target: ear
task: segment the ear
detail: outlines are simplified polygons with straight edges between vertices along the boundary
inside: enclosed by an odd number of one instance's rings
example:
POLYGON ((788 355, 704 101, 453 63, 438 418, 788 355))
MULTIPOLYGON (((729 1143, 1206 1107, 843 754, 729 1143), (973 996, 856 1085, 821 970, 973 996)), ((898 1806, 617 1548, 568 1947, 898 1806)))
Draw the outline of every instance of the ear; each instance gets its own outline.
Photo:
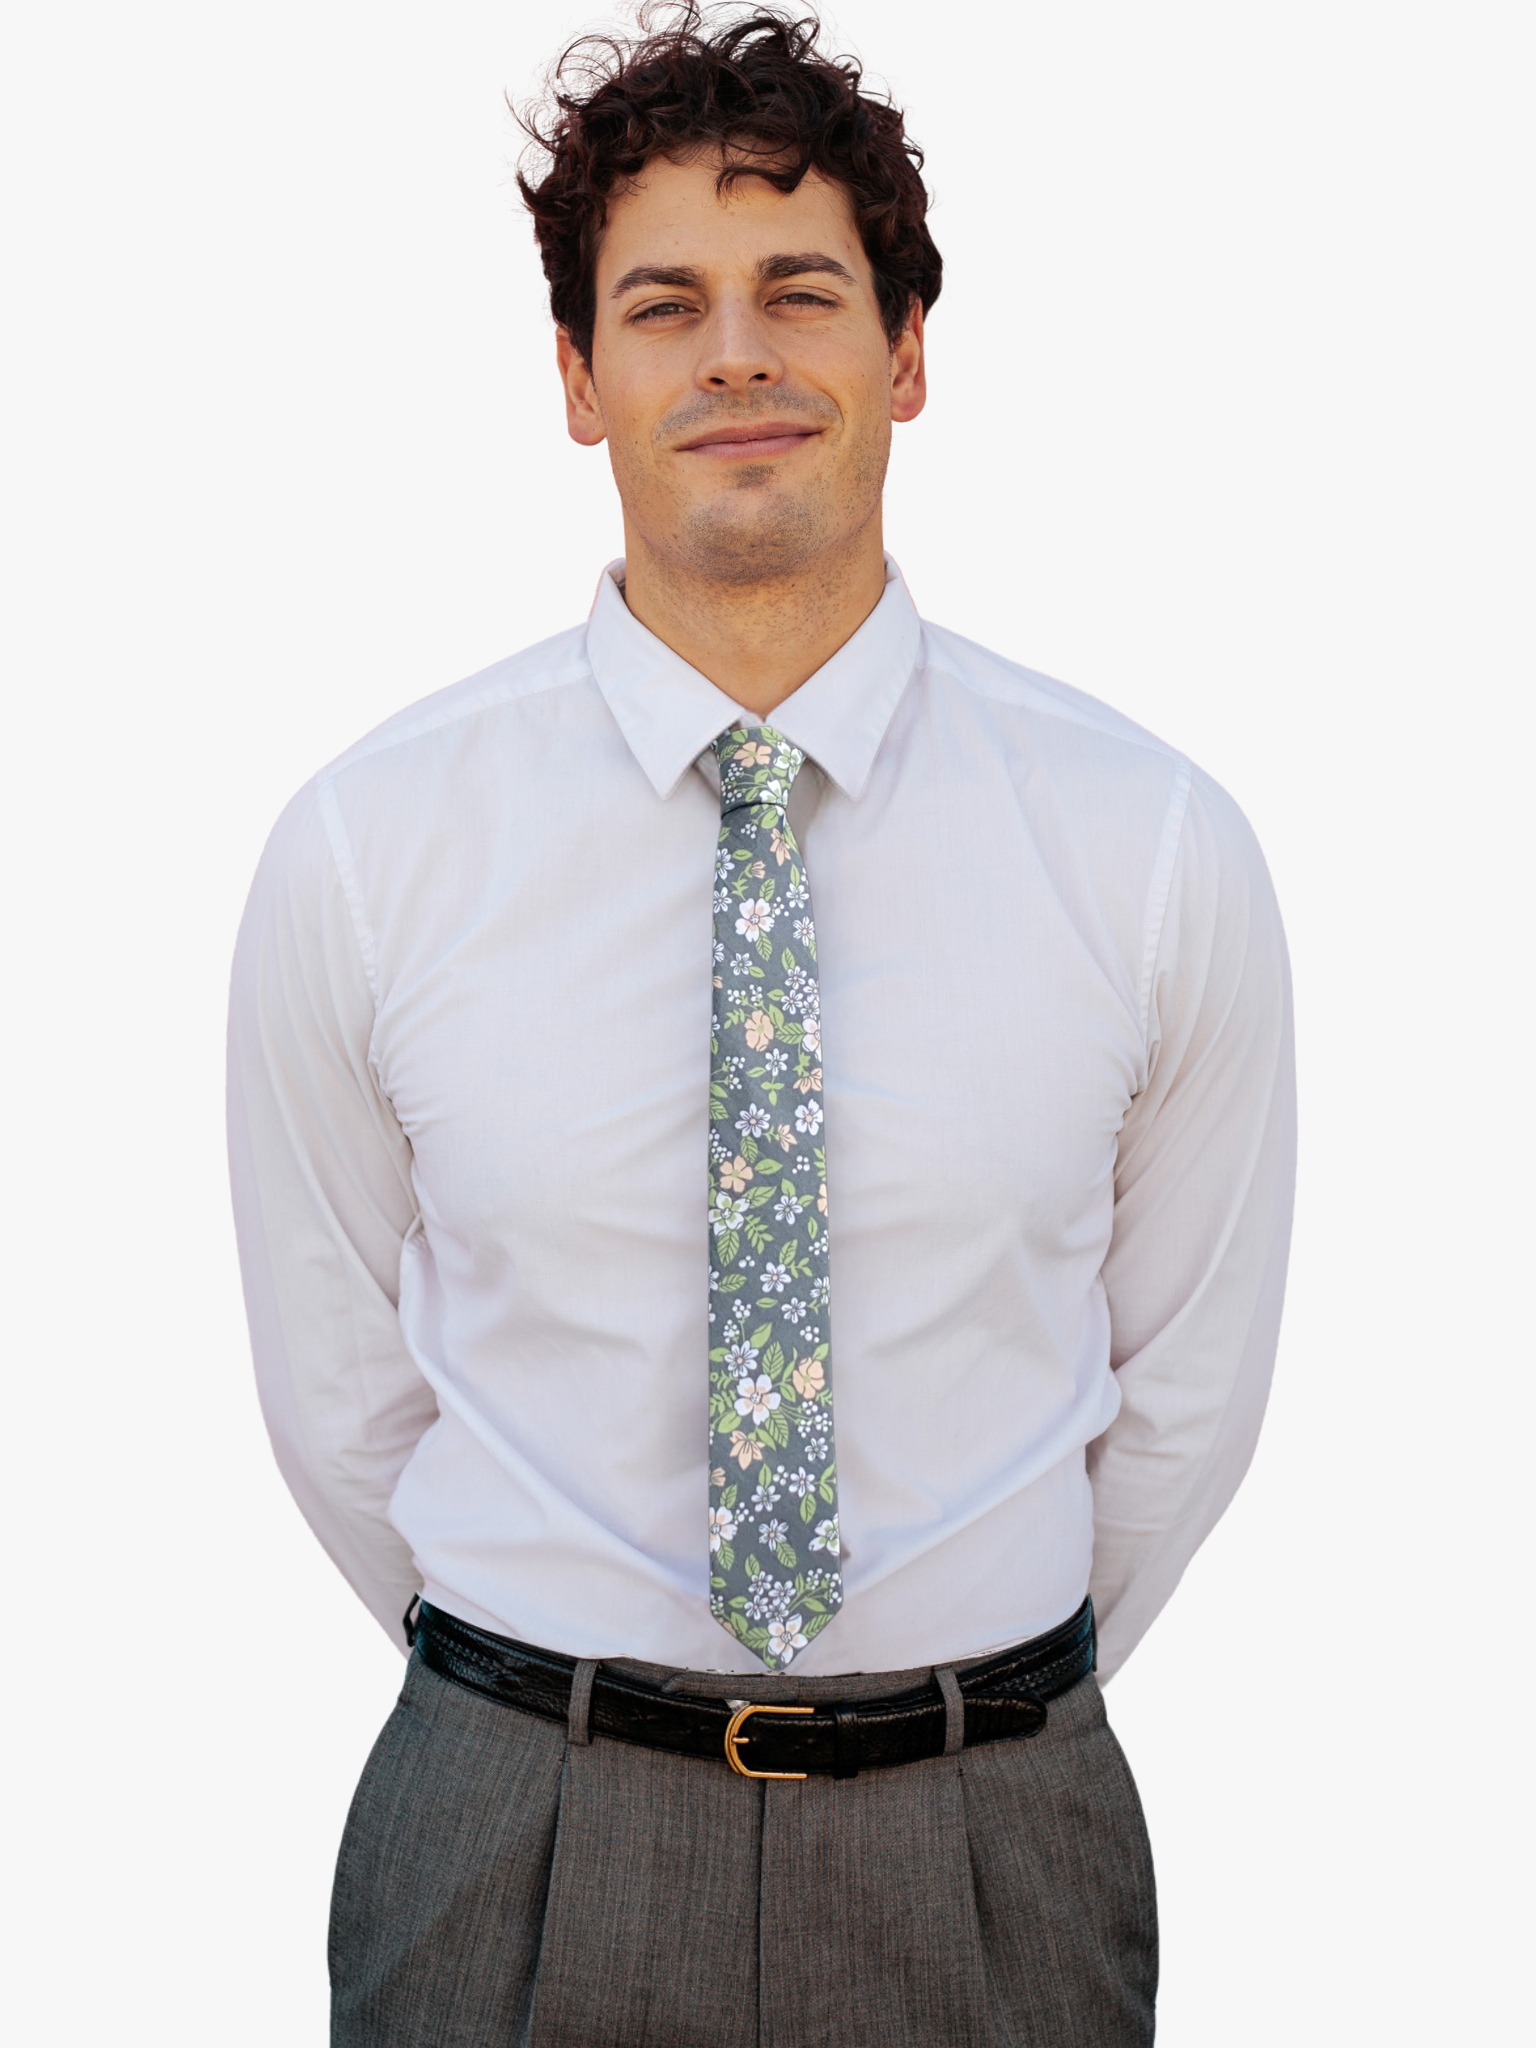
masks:
POLYGON ((590 367, 577 349, 567 330, 561 327, 556 330, 557 362, 565 394, 567 425, 570 437, 582 446, 597 446, 605 439, 606 432, 590 367))
POLYGON ((898 423, 911 421, 922 411, 926 401, 926 385, 923 330, 923 311, 920 303, 914 300, 907 324, 891 353, 891 419, 898 423))

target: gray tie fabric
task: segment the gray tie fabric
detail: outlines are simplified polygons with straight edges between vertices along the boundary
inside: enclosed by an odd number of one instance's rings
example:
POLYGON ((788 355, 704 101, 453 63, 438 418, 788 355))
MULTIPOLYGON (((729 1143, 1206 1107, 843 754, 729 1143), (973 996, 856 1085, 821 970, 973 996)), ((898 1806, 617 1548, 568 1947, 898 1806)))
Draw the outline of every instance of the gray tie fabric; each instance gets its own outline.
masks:
POLYGON ((721 778, 721 827, 716 856, 709 1166, 710 1230, 710 1606, 715 1619, 773 1671, 783 1670, 834 1618, 842 1599, 832 1393, 819 986, 809 885, 785 807, 805 755, 771 727, 735 727, 713 742, 721 778))

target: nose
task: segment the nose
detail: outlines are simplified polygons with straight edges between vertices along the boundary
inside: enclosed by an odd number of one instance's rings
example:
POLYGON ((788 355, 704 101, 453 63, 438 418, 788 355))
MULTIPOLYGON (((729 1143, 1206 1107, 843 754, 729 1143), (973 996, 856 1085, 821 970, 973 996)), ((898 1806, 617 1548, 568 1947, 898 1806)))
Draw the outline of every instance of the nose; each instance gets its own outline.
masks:
POLYGON ((783 380, 784 366, 768 324, 754 300, 746 297, 732 297, 717 303, 701 334, 701 347, 696 376, 699 387, 719 394, 746 393, 755 388, 771 388, 783 380))

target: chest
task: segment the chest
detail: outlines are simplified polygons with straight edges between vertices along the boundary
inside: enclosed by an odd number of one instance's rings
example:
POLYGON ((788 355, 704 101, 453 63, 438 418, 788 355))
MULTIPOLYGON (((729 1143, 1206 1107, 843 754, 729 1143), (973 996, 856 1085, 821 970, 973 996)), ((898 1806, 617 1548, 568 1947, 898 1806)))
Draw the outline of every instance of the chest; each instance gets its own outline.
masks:
MULTIPOLYGON (((703 1257, 712 956, 711 896, 718 814, 703 786, 588 818, 577 813, 478 859, 449 844, 395 914, 373 1049, 379 1076, 413 1148, 418 1194, 429 1228, 450 1234, 474 1262, 600 1242, 610 1231, 652 1242, 658 1253, 703 1257)), ((902 1229, 931 1244, 1018 1235, 1046 1247, 1107 1217, 1118 1130, 1138 1082, 1140 1035, 1098 935, 1085 929, 1018 812, 993 811, 985 826, 922 803, 869 808, 825 801, 802 831, 818 941, 828 1178, 839 1245, 902 1229)))

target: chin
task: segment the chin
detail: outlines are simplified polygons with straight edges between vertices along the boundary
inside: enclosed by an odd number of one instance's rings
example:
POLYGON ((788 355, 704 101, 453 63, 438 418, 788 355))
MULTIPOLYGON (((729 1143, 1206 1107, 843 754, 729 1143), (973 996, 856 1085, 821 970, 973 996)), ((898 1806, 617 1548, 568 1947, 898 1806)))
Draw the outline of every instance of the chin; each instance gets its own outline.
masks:
POLYGON ((846 537, 828 517, 820 493, 751 502, 743 497, 744 475, 731 493, 691 512, 678 539, 693 571, 724 581, 758 581, 800 572, 846 537))

